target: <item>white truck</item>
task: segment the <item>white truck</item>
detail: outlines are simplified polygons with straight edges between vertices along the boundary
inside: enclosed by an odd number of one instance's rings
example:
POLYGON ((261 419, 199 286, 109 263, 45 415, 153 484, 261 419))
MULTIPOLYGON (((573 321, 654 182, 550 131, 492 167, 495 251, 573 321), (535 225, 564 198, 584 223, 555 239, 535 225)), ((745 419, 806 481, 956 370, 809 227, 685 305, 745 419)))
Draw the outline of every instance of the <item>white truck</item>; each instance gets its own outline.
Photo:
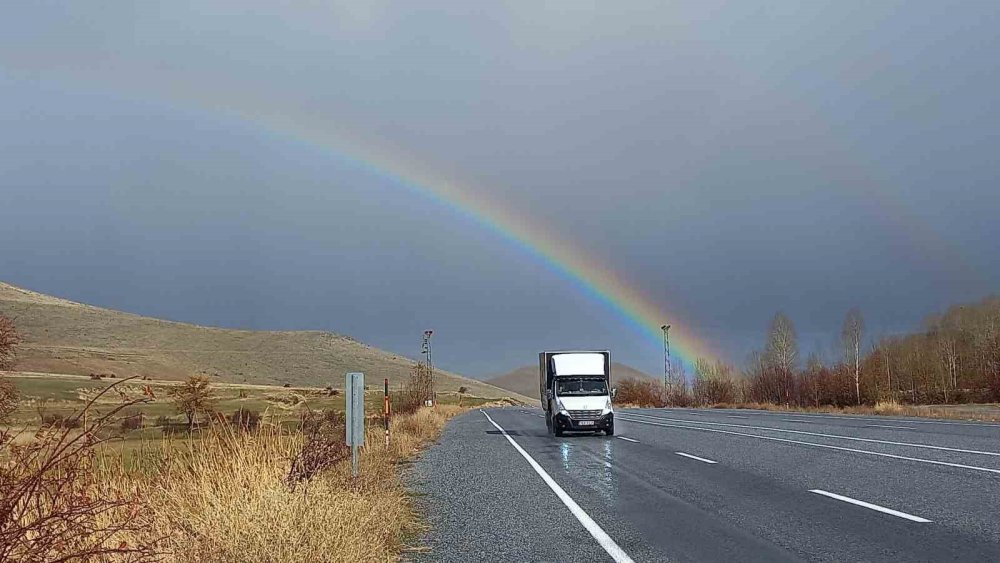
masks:
POLYGON ((610 351, 550 351, 539 353, 539 380, 541 401, 549 433, 561 437, 565 431, 605 432, 609 436, 614 435, 614 413, 612 403, 615 390, 610 388, 611 378, 610 351))

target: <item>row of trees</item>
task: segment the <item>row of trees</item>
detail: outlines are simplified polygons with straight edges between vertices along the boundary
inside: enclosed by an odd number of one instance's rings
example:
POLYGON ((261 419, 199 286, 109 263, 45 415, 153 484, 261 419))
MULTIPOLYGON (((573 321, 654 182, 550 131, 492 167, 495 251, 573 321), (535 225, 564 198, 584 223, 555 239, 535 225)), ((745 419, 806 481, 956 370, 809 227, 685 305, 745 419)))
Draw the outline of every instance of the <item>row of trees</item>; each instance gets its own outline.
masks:
POLYGON ((805 406, 871 404, 881 401, 921 403, 977 402, 1000 401, 1000 297, 992 297, 975 304, 954 306, 942 315, 929 317, 918 332, 866 340, 864 317, 859 309, 848 311, 841 328, 840 339, 843 353, 839 361, 827 366, 816 354, 809 355, 802 367, 796 331, 792 320, 779 311, 771 321, 764 349, 752 353, 742 372, 723 362, 697 361, 692 400, 701 403, 756 402, 805 406))

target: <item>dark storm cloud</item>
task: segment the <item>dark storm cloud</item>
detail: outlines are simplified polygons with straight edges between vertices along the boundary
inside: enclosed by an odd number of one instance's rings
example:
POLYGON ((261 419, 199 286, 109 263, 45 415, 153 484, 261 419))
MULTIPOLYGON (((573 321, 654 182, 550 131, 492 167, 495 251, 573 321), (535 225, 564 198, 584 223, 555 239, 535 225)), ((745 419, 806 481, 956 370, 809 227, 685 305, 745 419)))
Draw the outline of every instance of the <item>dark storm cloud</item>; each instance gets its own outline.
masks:
POLYGON ((998 8, 991 4, 883 3, 861 7, 842 2, 760 8, 740 2, 563 5, 441 3, 436 5, 221 2, 171 3, 155 7, 33 3, 10 8, 0 25, 0 222, 2 279, 73 298, 169 318, 230 326, 334 329, 404 353, 416 353, 418 332, 432 325, 440 335, 438 355, 446 366, 479 374, 527 363, 538 348, 603 345, 650 372, 659 369, 659 349, 534 260, 476 224, 339 155, 262 130, 224 110, 277 115, 377 142, 509 204, 532 222, 545 223, 685 318, 733 359, 741 359, 778 308, 797 321, 805 348, 828 347, 848 307, 862 306, 872 333, 912 328, 922 316, 955 301, 975 299, 997 287, 997 164, 998 8))

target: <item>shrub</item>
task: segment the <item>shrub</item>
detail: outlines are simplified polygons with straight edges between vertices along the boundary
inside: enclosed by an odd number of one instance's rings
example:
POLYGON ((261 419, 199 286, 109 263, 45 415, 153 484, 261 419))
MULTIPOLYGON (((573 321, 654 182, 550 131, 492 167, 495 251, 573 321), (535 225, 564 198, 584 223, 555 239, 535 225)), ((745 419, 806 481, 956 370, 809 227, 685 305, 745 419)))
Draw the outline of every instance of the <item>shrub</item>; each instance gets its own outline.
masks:
POLYGON ((20 397, 19 393, 13 381, 6 377, 0 377, 0 423, 4 423, 12 413, 16 410, 19 403, 20 397))
POLYGON ((432 374, 431 369, 425 365, 417 363, 412 369, 410 376, 403 388, 394 398, 392 406, 393 412, 397 414, 409 414, 417 411, 424 405, 426 401, 432 399, 434 394, 432 374))
POLYGON ((697 379, 694 383, 694 401, 699 404, 707 405, 723 403, 733 403, 737 402, 737 389, 734 381, 727 378, 712 378, 708 379, 697 379))
POLYGON ((148 535, 153 523, 150 512, 143 510, 142 499, 134 492, 124 492, 102 484, 94 468, 96 461, 95 449, 102 441, 100 432, 121 411, 142 401, 127 402, 90 420, 83 432, 72 431, 95 401, 114 386, 112 385, 100 393, 75 415, 61 418, 75 420, 76 424, 51 425, 38 431, 30 442, 16 445, 10 433, 0 432, 0 561, 89 561, 118 560, 140 562, 158 560, 160 555, 153 546, 157 542, 148 535))
POLYGON ((82 425, 82 418, 78 415, 63 415, 51 413, 46 413, 41 416, 41 423, 43 427, 62 429, 71 429, 80 428, 82 425))
POLYGON ((616 402, 633 405, 641 407, 661 407, 666 405, 666 400, 663 388, 659 383, 649 380, 641 380, 633 378, 624 378, 617 382, 617 392, 615 398, 616 402))
POLYGON ((16 328, 12 320, 1 314, 0 315, 0 371, 9 370, 13 369, 16 362, 16 354, 17 348, 22 341, 21 337, 16 328))
POLYGON ((143 428, 143 413, 137 409, 132 409, 127 411, 121 421, 120 426, 121 430, 126 432, 143 428))
POLYGON ((259 412, 241 407, 230 416, 229 421, 232 425, 236 426, 244 430, 256 430, 260 424, 261 416, 259 412))
POLYGON ((305 437, 302 447, 293 459, 285 481, 290 490, 294 491, 299 484, 307 483, 321 472, 332 467, 349 456, 351 452, 346 443, 346 432, 343 414, 338 411, 329 409, 319 413, 308 411, 304 413, 302 427, 305 437))

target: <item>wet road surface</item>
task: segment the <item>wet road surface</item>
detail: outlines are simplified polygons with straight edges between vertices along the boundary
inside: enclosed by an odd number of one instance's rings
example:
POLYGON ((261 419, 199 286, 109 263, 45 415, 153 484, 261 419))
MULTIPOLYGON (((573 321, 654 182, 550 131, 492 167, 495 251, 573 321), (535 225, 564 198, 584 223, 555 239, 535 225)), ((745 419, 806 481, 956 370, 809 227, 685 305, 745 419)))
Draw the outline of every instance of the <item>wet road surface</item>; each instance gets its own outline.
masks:
POLYGON ((918 419, 696 409, 618 409, 615 437, 580 434, 558 438, 547 435, 540 409, 510 408, 469 412, 451 422, 439 442, 414 465, 410 482, 431 529, 422 540, 429 550, 411 555, 411 559, 439 561, 850 561, 1000 561, 1000 425, 918 419))

